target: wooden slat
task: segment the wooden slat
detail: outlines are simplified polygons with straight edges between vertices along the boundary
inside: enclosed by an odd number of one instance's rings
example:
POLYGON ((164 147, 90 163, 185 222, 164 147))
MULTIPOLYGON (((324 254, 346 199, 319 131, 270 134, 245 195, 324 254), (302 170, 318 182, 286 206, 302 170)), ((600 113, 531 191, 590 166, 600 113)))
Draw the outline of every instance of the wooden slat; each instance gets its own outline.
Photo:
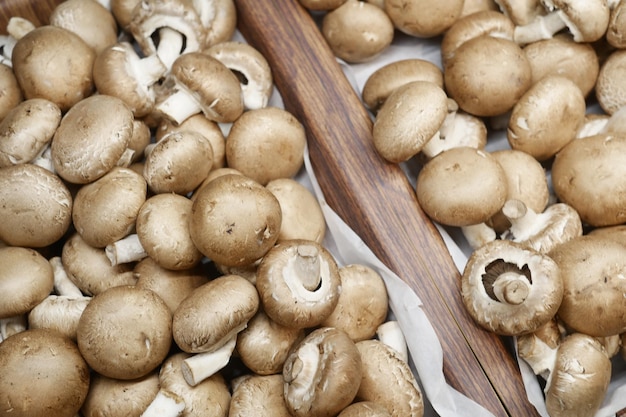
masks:
POLYGON ((307 129, 312 163, 328 203, 359 235, 380 259, 411 286, 424 303, 427 314, 442 343, 444 351, 444 374, 451 385, 498 416, 537 416, 537 412, 527 399, 517 365, 502 339, 478 328, 464 310, 460 297, 459 275, 440 235, 418 205, 412 188, 399 166, 384 162, 376 153, 371 141, 371 119, 340 68, 311 17, 295 0, 236 0, 239 16, 239 28, 248 41, 262 52, 272 66, 277 87, 281 93, 287 109, 295 114, 307 129))
POLYGON ((10 0, 0 0, 0 33, 6 34, 6 27, 10 18, 15 16, 22 17, 31 21, 36 26, 40 26, 49 22, 49 17, 52 11, 63 0, 40 0, 36 1, 10 0))

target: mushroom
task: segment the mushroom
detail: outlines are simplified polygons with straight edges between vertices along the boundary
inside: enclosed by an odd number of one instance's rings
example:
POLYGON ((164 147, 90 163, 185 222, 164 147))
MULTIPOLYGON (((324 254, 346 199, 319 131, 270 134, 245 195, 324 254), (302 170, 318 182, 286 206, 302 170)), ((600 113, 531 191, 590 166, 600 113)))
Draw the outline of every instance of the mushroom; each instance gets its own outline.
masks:
POLYGON ((77 329, 77 344, 81 354, 92 369, 102 375, 112 378, 129 380, 143 377, 157 368, 169 354, 172 338, 172 315, 166 303, 152 291, 131 286, 116 286, 108 289, 94 296, 81 315, 77 329))
POLYGON ((233 123, 227 138, 225 150, 227 165, 263 185, 276 178, 290 178, 296 175, 303 165, 306 142, 306 135, 304 127, 293 114, 286 110, 276 107, 266 107, 259 109, 247 111, 233 123))
POLYGON ((154 292, 162 298, 168 306, 173 314, 176 309, 183 300, 192 293, 194 289, 208 282, 209 277, 198 268, 193 268, 185 270, 172 270, 166 269, 157 264, 152 258, 148 257, 138 262, 133 269, 133 273, 137 280, 136 285, 139 288, 148 289, 154 292))
POLYGON ((348 0, 336 8, 327 12, 322 19, 321 32, 333 53, 339 58, 349 63, 359 63, 372 60, 389 47, 394 37, 394 24, 388 14, 380 8, 367 2, 355 0, 348 0))
POLYGON ((240 79, 241 87, 243 98, 244 109, 256 109, 263 108, 267 106, 273 92, 273 78, 271 69, 266 59, 259 51, 249 44, 235 41, 225 41, 216 44, 204 50, 203 52, 217 59, 234 72, 240 79))
POLYGON ((602 110, 610 115, 616 112, 626 104, 626 90, 621 83, 614 82, 622 78, 626 59, 626 50, 619 49, 613 51, 601 64, 595 87, 595 96, 602 110))
POLYGON ((608 238, 613 239, 625 245, 626 245, 626 225, 619 224, 621 225, 594 228, 586 232, 587 235, 602 235, 608 238))
POLYGON ((0 291, 3 295, 0 305, 0 319, 9 318, 27 313, 46 298, 52 291, 54 283, 53 270, 45 257, 33 249, 16 246, 7 246, 0 248, 0 262, 3 266, 0 271, 0 291))
POLYGON ((483 35, 464 41, 456 50, 455 54, 446 64, 444 68, 444 84, 449 97, 456 101, 460 109, 477 116, 496 116, 504 114, 511 110, 515 104, 531 85, 531 70, 530 65, 522 49, 512 40, 483 35))
POLYGON ((403 361, 395 350, 377 339, 369 339, 355 343, 362 359, 362 376, 356 397, 356 401, 370 401, 384 406, 392 417, 406 416, 419 417, 424 415, 424 401, 421 389, 407 362, 403 361))
POLYGON ((546 75, 530 87, 513 107, 509 120, 507 132, 507 139, 511 148, 523 151, 534 157, 539 161, 544 161, 551 158, 570 141, 574 140, 577 133, 584 120, 586 109, 585 98, 578 86, 568 78, 560 75, 546 75))
POLYGON ((82 184, 92 182, 101 177, 116 166, 127 150, 132 134, 134 116, 129 107, 119 98, 102 94, 97 94, 86 98, 75 104, 63 117, 55 133, 51 144, 52 158, 55 169, 59 176, 71 183, 82 184))
POLYGON ((90 370, 75 344, 70 339, 55 331, 44 329, 32 329, 13 335, 0 343, 0 367, 3 371, 0 381, 0 413, 17 417, 47 416, 52 417, 73 417, 78 413, 88 393, 90 381, 90 370))
POLYGON ((249 321, 247 327, 237 334, 236 349, 239 357, 245 366, 257 375, 265 375, 278 374, 282 372, 284 363, 291 350, 305 335, 304 329, 292 328, 281 325, 270 319, 263 310, 259 309, 255 315, 249 321))
POLYGON ((546 381, 550 378, 550 374, 554 369, 554 365, 556 358, 557 350, 562 338, 560 330, 556 320, 552 319, 533 332, 517 336, 516 341, 518 356, 528 364, 536 375, 540 376, 546 381))
MULTIPOLYGON (((237 27, 237 10, 235 2, 232 0, 213 0, 214 10, 213 20, 208 25, 203 23, 207 32, 206 37, 205 47, 208 47, 229 41, 233 36, 237 27)), ((195 3, 196 7, 205 3, 196 1, 195 3)))
POLYGON ((239 417, 269 415, 273 417, 292 417, 285 404, 284 395, 284 384, 282 374, 266 375, 256 375, 252 374, 240 377, 234 386, 228 414, 229 417, 239 417))
MULTIPOLYGON (((135 118, 133 121, 133 131, 128 145, 129 153, 132 153, 131 164, 143 162, 144 158, 144 152, 151 143, 152 139, 152 133, 150 128, 144 120, 135 118)), ((142 173, 142 170, 137 173, 142 173)))
POLYGON ((228 174, 213 180, 197 192, 193 202, 190 223, 190 234, 195 245, 206 257, 215 262, 227 266, 241 266, 248 265, 263 257, 274 245, 278 239, 282 216, 279 202, 271 192, 257 182, 242 175, 228 174))
POLYGON ((606 32, 610 17, 610 10, 605 0, 542 0, 542 3, 547 10, 545 14, 537 17, 527 24, 516 27, 514 37, 518 44, 523 45, 551 37, 556 33, 567 28, 576 42, 594 42, 602 38, 606 32))
POLYGON ((622 49, 626 47, 626 33, 624 30, 626 23, 625 18, 626 2, 619 0, 611 10, 610 17, 606 33, 605 35, 607 43, 615 48, 622 49))
POLYGON ((7 113, 0 123, 0 168, 30 162, 40 155, 49 144, 61 120, 61 111, 55 103, 43 98, 35 98, 22 101, 7 113))
POLYGON ((128 25, 132 19, 134 10, 137 5, 141 3, 141 0, 110 0, 110 9, 118 25, 123 32, 128 32, 128 25))
POLYGON ((408 362, 408 347, 402 330, 398 321, 396 320, 388 320, 379 325, 376 331, 377 339, 395 350, 403 361, 408 362))
POLYGON ((440 68, 433 63, 425 59, 419 58, 410 58, 392 61, 378 68, 371 74, 367 78, 363 86, 361 94, 362 99, 366 107, 374 114, 376 114, 389 95, 398 88, 412 81, 429 81, 443 89, 443 74, 440 68))
POLYGON ((281 208, 282 216, 282 220, 279 233, 278 242, 295 239, 300 239, 311 240, 322 244, 326 231, 326 221, 320 204, 315 195, 304 185, 292 178, 278 178, 268 182, 266 187, 278 200, 281 208))
POLYGON ((146 57, 140 57, 130 43, 122 41, 109 45, 98 54, 94 62, 93 77, 96 89, 101 94, 117 97, 128 105, 136 118, 140 118, 149 114, 154 108, 156 101, 155 85, 165 73, 167 69, 156 55, 150 55, 146 57))
POLYGON ((383 405, 376 403, 372 401, 357 401, 348 406, 341 411, 336 417, 391 417, 391 415, 388 411, 383 405))
POLYGON ((182 372, 186 382, 191 386, 195 386, 201 382, 214 375, 230 363, 229 362, 236 346, 236 334, 219 347, 210 351, 197 353, 185 359, 181 366, 182 372))
POLYGON ((222 123, 234 122, 243 113, 244 107, 242 89, 238 78, 226 65, 209 55, 201 52, 189 52, 182 55, 175 60, 165 82, 173 85, 164 99, 157 102, 156 110, 175 123, 179 124, 192 115, 202 112, 208 119, 222 123))
POLYGON ((181 195, 185 195, 196 189, 209 173, 213 166, 213 151, 211 142, 198 132, 191 130, 181 130, 179 131, 172 131, 162 138, 151 150, 145 160, 143 175, 150 189, 156 194, 165 193, 175 193, 181 195))
POLYGON ((63 113, 75 104, 91 95, 94 88, 92 73, 93 64, 96 54, 79 36, 65 29, 49 25, 43 25, 29 32, 17 41, 12 51, 12 63, 15 75, 26 99, 39 97, 47 99, 58 105, 63 113))
POLYGON ((8 167, 0 169, 0 216, 3 220, 0 224, 0 240, 9 245, 40 248, 48 246, 58 241, 68 230, 72 222, 71 215, 73 204, 73 200, 68 188, 58 176, 39 166, 27 163, 8 167))
POLYGON ((49 17, 49 24, 54 26, 61 27, 74 33, 77 35, 98 54, 105 48, 112 44, 116 43, 118 32, 117 23, 111 11, 95 0, 67 0, 58 4, 52 11, 49 17))
POLYGON ((103 248, 126 236, 134 230, 139 212, 147 197, 147 185, 145 179, 130 168, 115 167, 100 178, 88 184, 83 185, 78 191, 74 199, 74 208, 72 214, 73 224, 86 243, 96 248, 103 248))
POLYGON ((331 327, 322 327, 314 330, 310 333, 297 345, 286 359, 283 369, 285 403, 291 414, 295 417, 314 415, 322 417, 334 416, 351 403, 354 399, 359 388, 358 382, 362 376, 362 361, 367 360, 360 355, 355 344, 345 332, 331 327))
POLYGON ((373 143, 377 151, 385 160, 395 163, 406 161, 419 153, 426 143, 440 130, 448 111, 448 99, 443 89, 435 84, 427 81, 414 81, 403 85, 392 92, 378 112, 375 119, 372 132, 373 143))
POLYGON ((385 320, 389 311, 389 305, 387 290, 381 275, 375 270, 365 265, 357 264, 349 264, 339 268, 339 273, 341 289, 337 305, 332 312, 320 325, 328 327, 335 327, 344 331, 355 341, 373 338, 379 327, 385 320))
POLYGON ((464 0, 447 0, 439 2, 427 3, 417 0, 405 1, 407 0, 384 0, 384 9, 391 19, 396 29, 411 36, 423 38, 430 38, 444 33, 462 14, 464 0))
POLYGON ((567 145, 555 156, 551 172, 552 184, 556 195, 560 201, 573 207, 579 214, 583 223, 596 227, 616 225, 626 222, 626 214, 622 209, 624 204, 621 200, 625 187, 622 180, 626 174, 626 166, 620 162, 614 162, 626 149, 626 136, 619 134, 604 133, 572 141, 567 145), (588 157, 593 154, 593 158, 588 157))
POLYGON ((626 249, 621 243, 602 235, 584 235, 572 239, 554 248, 549 254, 561 271, 563 290, 563 297, 558 312, 558 317, 568 328, 591 336, 602 337, 623 333, 626 329, 626 302, 623 296, 626 285, 623 281, 623 272, 626 267, 624 254, 626 249))
POLYGON ((181 302, 173 314, 173 338, 181 350, 190 353, 213 352, 229 342, 235 335, 246 327, 248 322, 256 313, 259 307, 259 297, 255 288, 248 280, 237 275, 225 275, 214 279, 192 291, 192 293, 181 302))
POLYGON ((612 365, 608 356, 600 343, 594 337, 579 333, 575 333, 565 338, 558 347, 555 364, 546 391, 546 409, 551 417, 580 416, 594 416, 604 401, 610 381, 612 365))
POLYGON ((4 119, 9 112, 23 100, 23 95, 19 85, 15 74, 10 66, 5 64, 0 64, 0 89, 3 93, 0 97, 0 121, 4 119))
POLYGON ((92 373, 90 384, 89 391, 80 411, 83 417, 100 417, 104 415, 122 415, 128 417, 139 417, 152 401, 159 389, 159 382, 158 371, 156 370, 143 377, 131 380, 123 380, 107 377, 96 373, 92 373))
POLYGON ((294 328, 308 328, 320 325, 333 311, 337 305, 341 288, 341 283, 337 264, 332 254, 323 246, 314 241, 300 240, 292 240, 279 243, 267 252, 261 261, 257 269, 256 287, 259 294, 264 311, 271 319, 284 326, 294 328))
POLYGON ((461 296, 466 309, 475 322, 484 328, 500 335, 518 335, 533 332, 553 318, 559 308, 564 293, 561 266, 547 255, 508 240, 495 240, 486 244, 472 252, 464 269, 461 280, 461 296))

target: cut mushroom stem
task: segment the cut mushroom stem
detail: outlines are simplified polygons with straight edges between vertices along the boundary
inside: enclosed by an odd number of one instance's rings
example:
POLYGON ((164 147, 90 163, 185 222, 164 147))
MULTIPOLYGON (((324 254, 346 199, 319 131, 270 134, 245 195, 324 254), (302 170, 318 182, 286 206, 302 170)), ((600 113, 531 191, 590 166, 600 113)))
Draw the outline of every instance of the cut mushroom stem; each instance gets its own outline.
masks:
POLYGON ((472 249, 476 249, 482 246, 488 242, 494 241, 497 237, 494 229, 485 223, 485 222, 467 226, 461 226, 461 231, 463 235, 472 249))
POLYGON ((141 243, 137 234, 133 233, 105 247, 105 252, 107 257, 111 263, 112 266, 131 262, 138 261, 148 256, 147 252, 141 243))
POLYGON ((74 297, 82 297, 83 294, 79 288, 69 277, 60 257, 56 256, 50 259, 49 262, 52 267, 54 280, 54 289, 56 293, 61 296, 74 297))
POLYGON ((27 318, 23 315, 16 316, 5 318, 0 319, 0 342, 15 334, 25 331, 27 328, 27 318))
POLYGON ((525 301, 530 291, 530 283, 524 274, 511 271, 507 271, 497 277, 493 284, 493 291, 496 298, 501 302, 513 305, 519 305, 525 301))
POLYGON ((183 375, 186 382, 191 386, 195 386, 204 380, 210 377, 226 366, 229 362, 236 345, 237 338, 235 334, 228 342, 218 349, 214 351, 199 353, 186 358, 181 365, 183 375))
POLYGON ((184 37, 180 32, 168 27, 163 27, 158 30, 159 38, 156 54, 166 68, 170 68, 175 60, 179 57, 184 46, 184 37))
POLYGON ((542 39, 548 39, 552 38, 554 34, 566 28, 567 26, 565 21, 561 18, 561 14, 557 11, 553 11, 541 17, 536 18, 530 23, 515 28, 514 34, 514 38, 517 43, 521 45, 525 45, 542 39))
POLYGON ((376 331, 378 339, 395 350, 405 362, 408 362, 408 353, 406 340, 398 322, 394 320, 389 320, 379 326, 376 331))
POLYGON ((183 398, 172 392, 161 389, 151 403, 141 415, 141 417, 176 417, 181 416, 186 406, 183 398))

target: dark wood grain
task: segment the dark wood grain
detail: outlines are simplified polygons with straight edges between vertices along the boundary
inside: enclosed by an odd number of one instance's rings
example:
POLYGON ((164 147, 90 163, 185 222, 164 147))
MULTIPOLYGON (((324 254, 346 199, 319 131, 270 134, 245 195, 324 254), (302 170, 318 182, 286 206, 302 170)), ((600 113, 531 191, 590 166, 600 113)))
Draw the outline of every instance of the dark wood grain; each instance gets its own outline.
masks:
POLYGON ((29 20, 36 26, 40 26, 49 22, 49 17, 52 11, 63 0, 42 0, 34 1, 12 0, 0 0, 0 34, 7 34, 6 27, 10 18, 15 16, 22 17, 29 20))
POLYGON ((459 274, 438 232, 419 207, 411 185, 400 168, 381 159, 373 147, 371 137, 371 119, 337 63, 310 15, 294 0, 236 0, 239 14, 239 28, 246 38, 266 56, 273 69, 277 87, 280 91, 287 109, 295 114, 307 129, 312 164, 329 205, 353 228, 381 260, 411 286, 424 303, 426 312, 442 343, 444 350, 444 374, 451 385, 498 416, 536 416, 537 412, 527 399, 517 365, 502 339, 478 328, 468 316, 461 303, 459 274))

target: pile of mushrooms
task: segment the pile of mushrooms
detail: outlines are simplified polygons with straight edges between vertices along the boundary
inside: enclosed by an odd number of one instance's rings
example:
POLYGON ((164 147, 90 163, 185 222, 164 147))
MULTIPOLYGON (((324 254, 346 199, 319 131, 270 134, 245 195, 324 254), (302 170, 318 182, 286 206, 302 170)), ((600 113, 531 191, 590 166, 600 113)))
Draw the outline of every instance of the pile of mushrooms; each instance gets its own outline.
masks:
POLYGON ((390 311, 385 284, 378 272, 362 264, 341 265, 323 245, 327 224, 315 195, 295 178, 304 167, 305 129, 291 113, 269 104, 273 89, 272 72, 265 58, 250 45, 234 40, 237 15, 232 0, 197 1, 185 0, 66 0, 55 9, 48 25, 38 27, 13 17, 2 47, 0 114, 0 265, 0 367, 0 414, 18 416, 201 416, 279 415, 290 416, 333 416, 374 409, 381 416, 423 416, 423 395, 409 364, 406 342, 390 311))
POLYGON ((520 356, 545 383, 545 403, 549 416, 593 416, 605 399, 614 362, 625 360, 626 304, 624 280, 626 252, 624 235, 626 172, 623 162, 626 151, 624 63, 624 1, 471 0, 437 2, 431 14, 425 3, 417 0, 359 2, 355 0, 322 1, 300 0, 320 18, 321 28, 338 58, 354 63, 375 60, 384 48, 356 58, 343 54, 347 42, 338 42, 338 22, 343 22, 343 30, 358 32, 350 47, 357 50, 372 31, 390 19, 397 33, 440 43, 439 60, 407 59, 378 66, 363 85, 360 96, 373 117, 373 143, 383 159, 415 168, 415 192, 422 210, 435 222, 451 231, 458 229, 468 256, 460 284, 464 306, 479 326, 503 336, 514 336, 520 356), (371 7, 377 7, 387 16, 371 20, 371 31, 354 29, 371 7), (348 7, 354 11, 353 19, 338 18, 348 7))

